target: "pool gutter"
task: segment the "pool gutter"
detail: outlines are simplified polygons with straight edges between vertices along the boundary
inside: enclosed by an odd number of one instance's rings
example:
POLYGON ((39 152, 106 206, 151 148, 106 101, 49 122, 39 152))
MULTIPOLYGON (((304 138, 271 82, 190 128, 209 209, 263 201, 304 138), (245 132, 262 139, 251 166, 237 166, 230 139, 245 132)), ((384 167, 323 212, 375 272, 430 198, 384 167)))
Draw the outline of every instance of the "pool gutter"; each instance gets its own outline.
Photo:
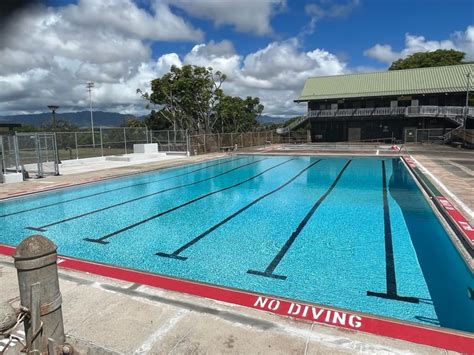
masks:
MULTIPOLYGON (((466 353, 470 353, 474 347, 474 334, 470 333, 429 326, 356 312, 348 311, 343 309, 323 306, 316 304, 295 301, 262 294, 248 292, 236 289, 228 288, 155 274, 63 256, 61 256, 58 263, 61 268, 79 271, 121 280, 188 294, 259 310, 304 321, 342 328, 351 331, 358 331, 408 341, 415 343, 466 353)), ((15 247, 0 244, 0 253, 9 256, 13 255, 15 247)))
MULTIPOLYGON (((412 157, 408 155, 401 156, 401 158, 405 163, 409 170, 415 178, 417 182, 421 185, 434 205, 448 223, 459 238, 466 251, 472 259, 474 256, 474 228, 458 209, 451 203, 447 197, 443 195, 440 191, 423 172, 412 157)), ((473 267, 469 260, 466 261, 472 271, 473 267)), ((461 253, 464 258, 464 253, 461 253)))

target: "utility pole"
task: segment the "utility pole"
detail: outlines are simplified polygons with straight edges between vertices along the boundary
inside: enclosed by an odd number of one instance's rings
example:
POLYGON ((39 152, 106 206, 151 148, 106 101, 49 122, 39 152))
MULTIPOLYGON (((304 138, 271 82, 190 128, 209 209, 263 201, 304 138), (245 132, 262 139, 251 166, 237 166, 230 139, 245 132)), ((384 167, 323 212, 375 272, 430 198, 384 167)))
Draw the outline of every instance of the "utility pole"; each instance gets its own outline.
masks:
POLYGON ((46 106, 52 111, 52 129, 54 133, 56 130, 56 115, 55 117, 56 111, 59 107, 58 105, 50 105, 46 106))
POLYGON ((466 75, 467 79, 466 94, 465 108, 464 121, 464 128, 466 128, 467 119, 468 115, 469 107, 469 100, 470 82, 471 72, 468 72, 466 75))
POLYGON ((90 109, 91 126, 92 140, 93 148, 95 148, 95 147, 94 126, 92 108, 92 88, 94 87, 94 83, 92 82, 87 82, 87 84, 86 86, 89 93, 90 109))

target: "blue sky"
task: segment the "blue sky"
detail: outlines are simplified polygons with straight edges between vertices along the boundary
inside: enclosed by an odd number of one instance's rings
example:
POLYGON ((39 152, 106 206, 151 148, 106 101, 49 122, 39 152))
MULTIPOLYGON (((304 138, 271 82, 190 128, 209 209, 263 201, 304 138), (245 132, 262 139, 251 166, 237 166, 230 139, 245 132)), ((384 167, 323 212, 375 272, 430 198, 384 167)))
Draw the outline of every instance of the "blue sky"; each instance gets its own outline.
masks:
POLYGON ((49 0, 39 5, 15 14, 0 38, 0 115, 44 111, 44 102, 57 101, 66 110, 78 110, 88 105, 84 83, 90 80, 95 82, 94 103, 98 109, 140 114, 145 113, 144 104, 136 94, 137 87, 147 91, 151 80, 166 73, 171 65, 193 64, 211 66, 226 73, 229 77, 223 89, 229 94, 260 97, 265 106, 265 113, 270 115, 289 116, 301 113, 305 108, 294 103, 307 77, 319 75, 336 75, 350 72, 384 70, 395 60, 416 52, 450 48, 465 51, 468 59, 474 60, 474 0, 308 0, 302 1, 276 0, 49 0))

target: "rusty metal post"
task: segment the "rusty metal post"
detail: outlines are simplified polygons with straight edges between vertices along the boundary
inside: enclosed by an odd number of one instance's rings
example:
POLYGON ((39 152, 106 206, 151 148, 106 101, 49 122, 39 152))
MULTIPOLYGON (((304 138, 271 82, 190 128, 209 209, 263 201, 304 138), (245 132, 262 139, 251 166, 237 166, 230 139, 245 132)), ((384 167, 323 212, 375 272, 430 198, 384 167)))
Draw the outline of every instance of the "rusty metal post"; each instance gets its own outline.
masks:
POLYGON ((59 288, 56 246, 51 240, 39 235, 33 235, 22 241, 13 255, 18 276, 21 303, 22 307, 28 308, 30 316, 26 318, 24 323, 28 349, 31 354, 48 353, 48 346, 51 350, 51 342, 54 342, 56 350, 60 353, 65 341, 61 303, 62 299, 59 288))

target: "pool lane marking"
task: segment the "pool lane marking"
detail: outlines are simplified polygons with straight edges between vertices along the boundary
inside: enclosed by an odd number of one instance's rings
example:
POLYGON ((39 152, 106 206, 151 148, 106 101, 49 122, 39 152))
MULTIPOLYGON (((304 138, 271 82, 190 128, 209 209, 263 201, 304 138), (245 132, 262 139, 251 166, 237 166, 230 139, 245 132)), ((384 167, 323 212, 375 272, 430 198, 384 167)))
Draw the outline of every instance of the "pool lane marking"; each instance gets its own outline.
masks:
POLYGON ((171 253, 157 252, 155 255, 163 257, 171 258, 183 261, 189 257, 185 257, 178 255, 180 254, 220 227, 234 218, 238 215, 265 198, 273 194, 287 186, 299 177, 306 171, 321 161, 323 159, 320 159, 310 164, 289 180, 283 184, 267 193, 264 194, 232 214, 227 217, 218 223, 208 229, 193 239, 177 249, 171 253))
POLYGON ((387 180, 386 175, 385 161, 382 159, 382 176, 384 223, 385 258, 386 270, 386 293, 367 291, 367 296, 373 296, 388 299, 413 303, 419 303, 419 299, 415 297, 398 296, 395 265, 393 246, 393 241, 391 227, 390 212, 388 198, 387 180))
POLYGON ((338 175, 329 188, 316 202, 311 208, 303 219, 292 234, 282 247, 278 253, 263 272, 261 271, 251 269, 246 272, 253 275, 261 276, 283 280, 287 279, 287 276, 275 274, 273 273, 298 236, 304 228, 314 214, 317 209, 333 190, 334 189, 352 160, 353 159, 349 159, 346 163, 338 175))
POLYGON ((140 221, 99 238, 84 238, 85 241, 93 242, 103 244, 108 244, 107 239, 124 232, 155 219, 179 209, 215 194, 219 193, 223 191, 228 190, 241 185, 254 179, 262 175, 267 172, 291 161, 297 158, 292 158, 280 163, 279 163, 251 177, 240 182, 226 187, 221 189, 216 190, 193 199, 174 207, 164 211, 140 221))
MULTIPOLYGON (((104 194, 111 192, 143 185, 151 184, 175 178, 183 176, 202 170, 207 169, 214 166, 225 164, 239 160, 247 158, 246 156, 242 158, 230 159, 222 159, 220 162, 200 168, 184 173, 169 177, 148 182, 140 183, 122 187, 117 188, 105 191, 79 197, 67 200, 57 202, 32 208, 0 215, 0 218, 6 217, 36 210, 66 203, 79 200, 104 194)), ((54 188, 68 185, 72 184, 62 184, 58 185, 55 185, 54 188)), ((186 166, 182 166, 177 168, 182 168, 186 166)), ((24 192, 29 192, 27 191, 21 191, 24 192)), ((94 179, 90 181, 95 181, 94 179)))
POLYGON ((253 161, 228 170, 216 175, 212 176, 208 178, 193 182, 165 189, 149 194, 145 195, 132 199, 128 200, 112 205, 74 216, 51 223, 38 227, 33 227, 29 226, 24 228, 30 230, 44 232, 49 227, 67 222, 90 215, 110 209, 141 200, 150 197, 166 192, 174 190, 185 187, 187 187, 211 180, 247 166, 260 162, 269 158, 264 158, 262 159, 253 161))

